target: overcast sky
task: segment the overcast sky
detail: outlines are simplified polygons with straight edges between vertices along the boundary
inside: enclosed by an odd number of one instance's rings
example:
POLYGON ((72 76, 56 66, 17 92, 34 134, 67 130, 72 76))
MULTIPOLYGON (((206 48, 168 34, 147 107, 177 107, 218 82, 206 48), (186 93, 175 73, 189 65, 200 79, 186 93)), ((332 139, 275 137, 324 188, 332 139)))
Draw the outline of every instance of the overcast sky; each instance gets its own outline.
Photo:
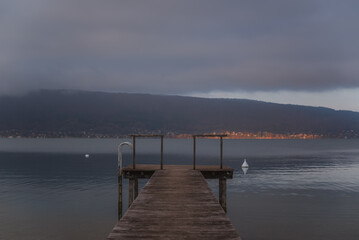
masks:
POLYGON ((211 97, 230 97, 255 99, 278 102, 322 106, 359 111, 359 1, 339 0, 262 0, 220 0, 177 0, 120 0, 0 0, 0 94, 22 93, 30 90, 43 89, 72 89, 185 95, 211 97))

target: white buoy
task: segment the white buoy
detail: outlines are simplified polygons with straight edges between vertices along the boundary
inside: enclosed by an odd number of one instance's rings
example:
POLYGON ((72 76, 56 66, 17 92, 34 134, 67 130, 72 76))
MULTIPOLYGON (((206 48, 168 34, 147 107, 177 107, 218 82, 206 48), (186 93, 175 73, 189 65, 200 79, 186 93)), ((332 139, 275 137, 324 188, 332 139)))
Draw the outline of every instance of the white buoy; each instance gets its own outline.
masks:
POLYGON ((248 168, 249 166, 245 158, 244 161, 242 165, 242 168, 248 168))
POLYGON ((89 154, 85 154, 85 158, 89 158, 91 156, 89 154))

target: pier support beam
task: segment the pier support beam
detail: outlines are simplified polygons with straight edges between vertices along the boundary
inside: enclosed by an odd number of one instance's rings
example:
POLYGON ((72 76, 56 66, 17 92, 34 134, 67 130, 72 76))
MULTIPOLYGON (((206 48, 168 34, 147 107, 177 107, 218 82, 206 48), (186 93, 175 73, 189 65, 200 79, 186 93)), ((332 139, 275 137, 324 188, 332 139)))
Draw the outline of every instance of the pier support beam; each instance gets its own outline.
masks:
POLYGON ((135 179, 131 178, 129 180, 129 194, 128 207, 130 207, 134 199, 133 197, 134 189, 134 180, 135 179))
POLYGON ((226 178, 222 178, 224 177, 220 178, 219 179, 219 202, 222 207, 223 208, 225 212, 227 212, 226 201, 226 178))
POLYGON ((134 199, 136 199, 138 195, 138 179, 139 178, 135 177, 134 182, 134 199))
POLYGON ((122 217, 122 176, 121 171, 119 168, 118 177, 118 219, 119 221, 122 217))
POLYGON ((193 136, 193 170, 197 169, 196 168, 196 136, 193 136))
POLYGON ((161 159, 160 168, 162 171, 163 167, 163 136, 161 136, 161 159))

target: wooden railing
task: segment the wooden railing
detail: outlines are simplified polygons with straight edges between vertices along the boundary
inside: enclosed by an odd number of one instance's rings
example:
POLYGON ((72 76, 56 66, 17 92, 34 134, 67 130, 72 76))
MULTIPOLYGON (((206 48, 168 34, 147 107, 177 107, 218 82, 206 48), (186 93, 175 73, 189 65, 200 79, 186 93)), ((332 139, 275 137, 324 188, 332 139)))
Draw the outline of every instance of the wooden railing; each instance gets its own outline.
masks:
POLYGON ((227 135, 223 134, 195 134, 197 135, 192 135, 193 139, 193 168, 195 171, 196 167, 196 138, 220 138, 220 169, 223 169, 223 137, 227 137, 227 135))
POLYGON ((161 156, 160 165, 160 169, 163 169, 163 141, 164 135, 158 134, 134 134, 129 136, 133 137, 132 138, 133 150, 133 169, 136 169, 136 138, 161 138, 161 156))

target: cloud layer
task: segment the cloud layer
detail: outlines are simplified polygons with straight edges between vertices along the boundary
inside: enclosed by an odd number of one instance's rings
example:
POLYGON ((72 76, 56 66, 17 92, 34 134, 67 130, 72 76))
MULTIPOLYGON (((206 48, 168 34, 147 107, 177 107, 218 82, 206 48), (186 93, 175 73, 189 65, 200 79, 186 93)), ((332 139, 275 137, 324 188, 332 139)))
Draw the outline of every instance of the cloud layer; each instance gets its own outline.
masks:
POLYGON ((359 28, 358 1, 307 0, 299 1, 277 0, 271 1, 239 0, 190 0, 116 1, 70 0, 2 0, 0 6, 0 94, 26 91, 41 88, 56 88, 132 92, 143 92, 175 94, 184 94, 192 92, 231 91, 235 90, 248 91, 271 91, 282 90, 319 91, 346 88, 359 87, 359 28))

